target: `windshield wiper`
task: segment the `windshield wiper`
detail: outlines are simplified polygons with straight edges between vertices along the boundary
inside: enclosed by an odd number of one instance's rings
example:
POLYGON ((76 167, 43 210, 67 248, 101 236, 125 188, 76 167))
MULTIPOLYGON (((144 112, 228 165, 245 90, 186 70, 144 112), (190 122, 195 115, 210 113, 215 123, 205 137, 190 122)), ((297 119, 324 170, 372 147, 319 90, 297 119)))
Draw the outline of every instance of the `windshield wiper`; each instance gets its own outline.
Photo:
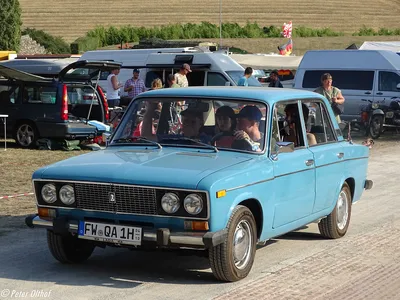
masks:
POLYGON ((158 143, 149 139, 142 137, 124 137, 126 138, 121 138, 114 140, 113 141, 113 142, 118 143, 125 143, 136 144, 133 142, 138 141, 142 141, 155 145, 160 149, 162 149, 162 148, 161 144, 158 143))
POLYGON ((213 146, 209 144, 198 141, 194 139, 183 137, 164 137, 166 138, 162 138, 160 142, 165 141, 177 141, 181 140, 194 142, 195 143, 206 147, 210 149, 214 150, 214 152, 219 152, 217 148, 218 147, 213 146))

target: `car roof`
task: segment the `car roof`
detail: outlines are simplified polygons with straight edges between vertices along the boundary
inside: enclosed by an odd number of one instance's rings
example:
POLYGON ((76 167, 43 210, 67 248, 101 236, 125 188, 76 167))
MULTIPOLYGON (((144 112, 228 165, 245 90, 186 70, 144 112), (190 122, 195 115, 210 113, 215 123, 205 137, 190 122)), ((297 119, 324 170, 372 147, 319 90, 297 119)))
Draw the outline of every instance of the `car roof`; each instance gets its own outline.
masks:
POLYGON ((322 95, 310 91, 297 89, 285 88, 254 87, 243 87, 231 86, 227 87, 223 86, 217 87, 211 87, 207 86, 205 87, 170 88, 159 89, 146 92, 139 95, 138 97, 195 97, 224 98, 238 99, 246 101, 246 100, 251 101, 253 100, 266 102, 272 104, 278 101, 285 100, 311 98, 316 98, 323 99, 322 95))

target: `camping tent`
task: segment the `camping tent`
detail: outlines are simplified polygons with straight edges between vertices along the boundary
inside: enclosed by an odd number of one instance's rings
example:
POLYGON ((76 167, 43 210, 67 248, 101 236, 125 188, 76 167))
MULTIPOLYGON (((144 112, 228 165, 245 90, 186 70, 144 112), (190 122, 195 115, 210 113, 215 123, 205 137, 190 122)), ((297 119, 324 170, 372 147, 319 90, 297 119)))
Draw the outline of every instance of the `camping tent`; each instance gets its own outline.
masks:
POLYGON ((360 50, 389 50, 395 52, 400 52, 400 41, 397 42, 395 41, 391 42, 364 42, 359 49, 360 50))
POLYGON ((251 67, 255 69, 262 69, 266 70, 271 69, 285 69, 296 70, 298 67, 303 56, 284 56, 278 55, 256 54, 230 54, 231 58, 241 65, 245 67, 251 67))

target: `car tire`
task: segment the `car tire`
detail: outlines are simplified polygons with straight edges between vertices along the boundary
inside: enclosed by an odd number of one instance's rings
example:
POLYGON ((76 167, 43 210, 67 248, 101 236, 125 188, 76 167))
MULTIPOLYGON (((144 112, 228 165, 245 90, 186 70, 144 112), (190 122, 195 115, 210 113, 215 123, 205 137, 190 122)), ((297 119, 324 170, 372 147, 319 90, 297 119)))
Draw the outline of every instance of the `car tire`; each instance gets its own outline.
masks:
POLYGON ((244 206, 238 205, 233 211, 227 225, 227 235, 223 243, 220 244, 209 249, 209 259, 212 271, 215 277, 220 281, 233 282, 245 278, 251 270, 255 257, 257 237, 257 229, 254 217, 250 210, 244 206))
POLYGON ((62 263, 71 264, 76 263, 80 263, 86 260, 90 257, 94 250, 95 246, 92 242, 85 240, 78 239, 78 237, 70 234, 62 235, 57 234, 50 230, 47 230, 47 240, 49 249, 51 253, 55 259, 62 263))
POLYGON ((351 217, 352 199, 350 188, 348 184, 344 183, 338 197, 335 207, 331 213, 325 218, 321 220, 318 224, 319 230, 322 236, 328 238, 335 239, 343 237, 346 233, 348 229, 351 217))
POLYGON ((374 139, 378 139, 382 133, 383 129, 383 124, 384 120, 383 116, 379 115, 374 115, 376 116, 373 116, 369 125, 369 133, 370 137, 374 139), (376 125, 378 126, 374 126, 374 124, 376 125))
POLYGON ((38 131, 34 123, 28 121, 24 121, 17 124, 14 131, 14 138, 16 142, 20 147, 25 148, 32 148, 36 146, 36 141, 38 140, 39 136, 38 131))

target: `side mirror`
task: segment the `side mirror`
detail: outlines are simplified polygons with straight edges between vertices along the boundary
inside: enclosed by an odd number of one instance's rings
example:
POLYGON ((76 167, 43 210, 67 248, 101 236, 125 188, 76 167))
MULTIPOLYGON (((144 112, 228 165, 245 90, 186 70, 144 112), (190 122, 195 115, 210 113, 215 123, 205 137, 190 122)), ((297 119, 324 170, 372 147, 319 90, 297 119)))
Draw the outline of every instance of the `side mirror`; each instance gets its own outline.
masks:
POLYGON ((281 153, 289 153, 294 151, 294 143, 292 142, 276 142, 274 147, 275 149, 274 154, 271 155, 271 157, 274 161, 278 160, 278 154, 281 153))
POLYGON ((275 147, 278 154, 281 153, 289 153, 294 151, 294 143, 292 142, 277 142, 275 147))
POLYGON ((399 91, 400 89, 400 83, 398 83, 396 87, 399 91))

